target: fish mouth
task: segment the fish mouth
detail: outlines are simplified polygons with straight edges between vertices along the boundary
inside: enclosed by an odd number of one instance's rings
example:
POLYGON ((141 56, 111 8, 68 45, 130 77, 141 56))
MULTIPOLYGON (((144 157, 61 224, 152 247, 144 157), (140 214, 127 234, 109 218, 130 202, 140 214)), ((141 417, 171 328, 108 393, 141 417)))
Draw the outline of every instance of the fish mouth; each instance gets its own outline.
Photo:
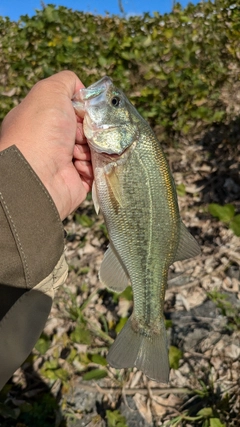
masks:
POLYGON ((120 126, 117 125, 101 124, 94 123, 91 119, 88 113, 88 105, 90 100, 92 107, 95 103, 95 97, 98 105, 103 101, 105 101, 105 93, 113 83, 111 79, 107 75, 100 80, 87 88, 82 88, 76 93, 72 99, 72 104, 76 113, 78 117, 84 118, 84 122, 85 134, 87 138, 88 143, 91 149, 98 153, 103 154, 107 156, 116 158, 122 155, 122 153, 117 153, 112 149, 108 147, 99 146, 93 142, 93 136, 103 131, 108 132, 115 130, 120 126))
POLYGON ((105 76, 97 82, 93 84, 87 88, 83 88, 79 90, 82 101, 87 101, 100 95, 108 89, 113 83, 111 79, 109 77, 105 76))
MULTIPOLYGON (((86 111, 86 105, 87 101, 91 100, 97 97, 105 92, 113 83, 111 79, 109 77, 105 76, 100 80, 87 88, 83 88, 81 89, 73 96, 72 101, 73 106, 76 112, 79 117, 83 118, 86 111)), ((99 99, 98 97, 98 101, 99 103, 99 99)))
POLYGON ((87 113, 85 106, 85 104, 79 101, 72 101, 73 106, 76 113, 78 117, 84 119, 84 124, 83 126, 89 130, 84 132, 87 138, 88 143, 91 148, 95 151, 99 153, 103 153, 107 155, 111 155, 118 156, 114 151, 109 148, 105 147, 100 147, 96 144, 93 142, 93 138, 92 138, 95 133, 95 135, 103 131, 108 132, 110 132, 115 130, 120 126, 107 124, 97 125, 96 123, 92 122, 90 117, 87 113))

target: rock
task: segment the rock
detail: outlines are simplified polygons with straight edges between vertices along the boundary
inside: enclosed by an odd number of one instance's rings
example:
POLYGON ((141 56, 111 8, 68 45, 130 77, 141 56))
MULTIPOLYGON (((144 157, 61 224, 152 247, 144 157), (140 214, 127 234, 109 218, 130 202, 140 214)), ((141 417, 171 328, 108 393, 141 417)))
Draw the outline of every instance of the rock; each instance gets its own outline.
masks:
MULTIPOLYGON (((201 350, 201 342, 205 339, 209 339, 210 333, 216 329, 218 327, 220 322, 221 326, 226 323, 226 319, 219 316, 219 312, 215 305, 212 301, 206 300, 204 303, 187 311, 178 311, 170 314, 171 320, 173 322, 171 344, 186 351, 192 350, 197 351, 201 350)), ((213 341, 215 343, 217 338, 214 334, 213 341)))

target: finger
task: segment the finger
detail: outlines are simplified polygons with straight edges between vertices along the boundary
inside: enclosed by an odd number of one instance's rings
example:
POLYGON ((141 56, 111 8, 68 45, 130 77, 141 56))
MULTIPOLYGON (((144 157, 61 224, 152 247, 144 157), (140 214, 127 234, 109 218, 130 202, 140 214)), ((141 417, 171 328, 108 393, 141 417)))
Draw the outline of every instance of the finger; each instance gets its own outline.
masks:
POLYGON ((55 99, 54 98, 54 94, 58 95, 62 95, 63 97, 67 96, 71 100, 74 94, 85 86, 83 84, 74 72, 65 70, 60 72, 40 81, 33 86, 31 92, 35 93, 37 90, 39 94, 44 94, 44 97, 51 98, 54 104, 55 99))
POLYGON ((68 70, 64 70, 48 78, 51 82, 56 82, 59 84, 59 88, 62 84, 64 87, 66 92, 65 93, 70 97, 68 98, 72 98, 74 94, 82 88, 84 87, 83 83, 81 81, 78 77, 74 72, 68 70))
POLYGON ((91 162, 87 161, 84 161, 74 160, 74 165, 79 174, 84 176, 84 177, 89 179, 93 179, 93 171, 92 167, 91 162))
POLYGON ((80 144, 86 144, 86 138, 84 134, 83 129, 82 123, 77 123, 76 137, 76 141, 80 144))
POLYGON ((78 123, 79 123, 83 124, 83 117, 78 116, 75 111, 76 118, 78 123))
POLYGON ((87 192, 91 191, 92 187, 93 180, 92 179, 88 179, 83 176, 80 175, 82 182, 83 185, 87 192))
POLYGON ((75 144, 73 154, 73 158, 76 160, 81 160, 86 161, 84 160, 91 161, 91 155, 89 147, 87 144, 75 144))

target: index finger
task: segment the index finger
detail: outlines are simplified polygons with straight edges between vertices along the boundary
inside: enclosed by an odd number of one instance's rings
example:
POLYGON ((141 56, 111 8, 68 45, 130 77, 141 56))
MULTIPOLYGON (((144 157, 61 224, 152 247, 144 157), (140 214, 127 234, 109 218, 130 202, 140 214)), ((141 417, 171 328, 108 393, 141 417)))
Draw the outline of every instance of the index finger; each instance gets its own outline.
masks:
MULTIPOLYGON (((83 83, 81 81, 78 77, 74 72, 68 70, 64 70, 45 79, 45 82, 49 82, 51 85, 51 90, 55 89, 54 90, 59 93, 66 94, 71 100, 73 96, 73 95, 82 88, 84 87, 83 83)), ((43 80, 40 82, 39 83, 43 82, 43 80)))

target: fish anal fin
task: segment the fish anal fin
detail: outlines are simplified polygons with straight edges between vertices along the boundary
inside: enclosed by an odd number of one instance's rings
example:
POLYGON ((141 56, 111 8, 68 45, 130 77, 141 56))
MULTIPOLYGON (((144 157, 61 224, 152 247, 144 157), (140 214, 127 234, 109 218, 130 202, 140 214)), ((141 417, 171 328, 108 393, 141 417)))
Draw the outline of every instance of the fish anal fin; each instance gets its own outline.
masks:
POLYGON ((115 292, 119 293, 123 292, 126 287, 130 284, 129 278, 121 262, 117 256, 113 248, 112 248, 110 244, 105 254, 102 263, 100 267, 99 276, 100 281, 107 287, 115 292))
POLYGON ((180 226, 180 237, 178 247, 173 262, 188 259, 196 256, 200 254, 200 248, 196 240, 195 239, 190 233, 184 224, 181 221, 180 226))
POLYGON ((169 378, 169 365, 167 343, 166 333, 164 324, 158 333, 153 333, 148 336, 133 329, 130 318, 125 325, 110 348, 107 358, 108 363, 113 367, 118 369, 134 367, 135 366, 151 379, 160 382, 168 383, 169 378))

